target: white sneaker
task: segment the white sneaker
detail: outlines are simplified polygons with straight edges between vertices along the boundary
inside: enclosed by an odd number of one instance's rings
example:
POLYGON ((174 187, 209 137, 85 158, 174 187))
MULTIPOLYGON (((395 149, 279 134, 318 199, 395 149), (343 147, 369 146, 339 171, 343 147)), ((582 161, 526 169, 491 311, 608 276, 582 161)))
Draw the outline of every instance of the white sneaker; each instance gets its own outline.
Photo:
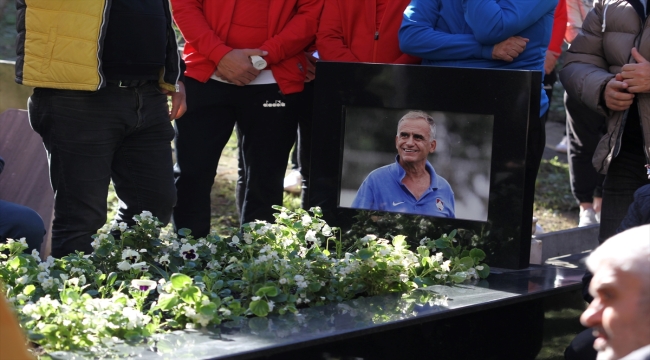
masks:
POLYGON ((589 208, 584 210, 580 212, 579 222, 578 227, 582 227, 591 225, 596 224, 599 222, 596 217, 596 215, 593 209, 589 208))
POLYGON ((555 151, 562 153, 567 153, 568 144, 568 140, 566 134, 561 140, 555 147, 555 151))
POLYGON ((302 190, 302 176, 300 172, 296 170, 292 170, 284 179, 284 190, 288 192, 296 194, 300 194, 302 190))

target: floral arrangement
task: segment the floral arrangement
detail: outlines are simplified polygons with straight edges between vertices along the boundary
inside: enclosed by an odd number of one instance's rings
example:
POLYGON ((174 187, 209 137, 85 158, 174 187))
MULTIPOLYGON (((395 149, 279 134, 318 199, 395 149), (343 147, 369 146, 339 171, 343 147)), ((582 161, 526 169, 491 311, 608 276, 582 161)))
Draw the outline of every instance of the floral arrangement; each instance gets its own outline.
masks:
POLYGON ((224 321, 273 314, 297 313, 300 308, 388 293, 405 292, 435 284, 459 283, 489 276, 489 267, 482 263, 486 253, 479 249, 468 250, 455 243, 455 230, 436 239, 421 238, 415 251, 409 251, 405 236, 399 235, 386 239, 371 235, 360 237, 344 248, 339 229, 331 227, 324 221, 319 208, 292 211, 276 206, 275 223, 251 222, 223 237, 213 234, 196 240, 186 228, 177 233, 161 231, 161 223, 147 211, 134 217, 136 224, 129 229, 123 222, 101 230, 94 237, 92 254, 75 253, 60 259, 49 257, 42 262, 37 251, 25 255, 25 239, 0 244, 0 288, 15 309, 31 341, 41 346, 44 351, 68 350, 105 355, 116 341, 137 342, 154 334, 176 329, 214 326, 224 321))

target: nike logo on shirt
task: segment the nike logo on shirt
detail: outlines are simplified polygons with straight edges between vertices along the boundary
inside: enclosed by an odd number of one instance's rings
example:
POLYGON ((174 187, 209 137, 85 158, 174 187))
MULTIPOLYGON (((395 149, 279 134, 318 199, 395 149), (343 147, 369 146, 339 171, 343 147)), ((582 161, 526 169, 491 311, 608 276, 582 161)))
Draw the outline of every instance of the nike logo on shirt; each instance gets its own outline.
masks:
POLYGON ((404 203, 403 201, 401 202, 394 202, 393 200, 392 204, 393 206, 397 206, 404 203))

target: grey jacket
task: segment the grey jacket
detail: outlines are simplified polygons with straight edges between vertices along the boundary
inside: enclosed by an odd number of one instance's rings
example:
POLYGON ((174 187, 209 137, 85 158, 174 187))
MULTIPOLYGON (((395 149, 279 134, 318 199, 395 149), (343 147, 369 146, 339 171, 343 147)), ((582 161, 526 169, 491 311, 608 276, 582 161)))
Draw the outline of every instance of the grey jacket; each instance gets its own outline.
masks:
MULTIPOLYGON (((612 111, 605 107, 602 95, 606 85, 621 69, 623 65, 635 62, 631 55, 631 49, 635 46, 644 58, 650 59, 650 22, 644 22, 644 9, 640 0, 599 0, 594 4, 594 8, 586 17, 581 31, 573 41, 567 53, 564 67, 560 73, 560 78, 568 94, 582 102, 589 107, 605 115, 607 119, 607 133, 599 142, 593 158, 593 164, 598 172, 606 174, 612 159, 619 153, 622 133, 627 115, 627 111, 612 111)), ((636 95, 644 139, 644 149, 647 163, 650 158, 650 92, 636 95)))

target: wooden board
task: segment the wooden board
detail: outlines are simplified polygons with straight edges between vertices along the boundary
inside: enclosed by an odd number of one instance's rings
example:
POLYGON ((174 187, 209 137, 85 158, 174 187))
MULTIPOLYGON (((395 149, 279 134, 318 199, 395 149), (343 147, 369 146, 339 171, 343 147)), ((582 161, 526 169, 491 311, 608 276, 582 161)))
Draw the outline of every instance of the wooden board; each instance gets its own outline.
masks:
POLYGON ((0 114, 0 155, 5 161, 4 169, 0 176, 0 199, 12 202, 32 208, 43 218, 47 232, 41 251, 42 256, 49 256, 51 245, 51 224, 53 217, 53 192, 50 184, 47 154, 43 145, 41 136, 33 131, 29 123, 27 110, 10 109, 0 114))

